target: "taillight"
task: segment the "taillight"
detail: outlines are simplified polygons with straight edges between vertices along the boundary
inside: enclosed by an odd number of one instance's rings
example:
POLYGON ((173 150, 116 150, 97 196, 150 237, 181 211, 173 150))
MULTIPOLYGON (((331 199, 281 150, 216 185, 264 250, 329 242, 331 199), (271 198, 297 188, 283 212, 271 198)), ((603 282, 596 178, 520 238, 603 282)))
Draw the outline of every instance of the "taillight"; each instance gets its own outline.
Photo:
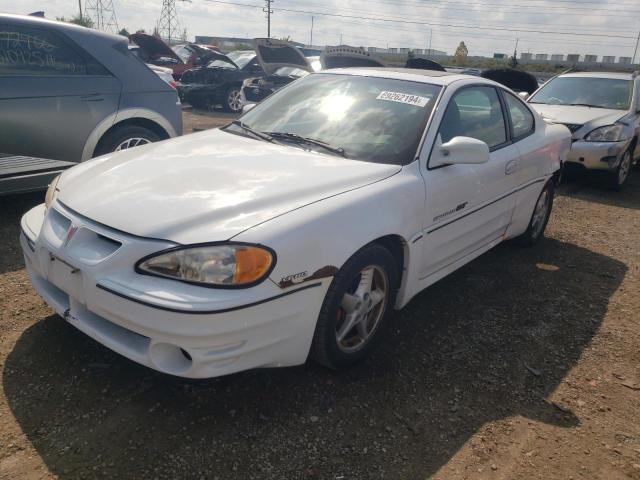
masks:
POLYGON ((177 89, 177 82, 175 80, 171 80, 169 83, 169 84, 172 88, 177 89))

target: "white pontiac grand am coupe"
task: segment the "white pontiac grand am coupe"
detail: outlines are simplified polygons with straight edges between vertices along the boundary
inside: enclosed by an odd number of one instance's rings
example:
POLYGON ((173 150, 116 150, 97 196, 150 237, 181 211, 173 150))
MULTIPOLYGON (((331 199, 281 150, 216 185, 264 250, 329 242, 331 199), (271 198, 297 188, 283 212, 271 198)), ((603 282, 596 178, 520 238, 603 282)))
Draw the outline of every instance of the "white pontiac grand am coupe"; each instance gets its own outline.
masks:
POLYGON ((551 211, 556 177, 571 144, 567 127, 549 124, 510 91, 496 83, 481 78, 423 70, 347 69, 312 74, 283 88, 228 126, 93 159, 66 171, 50 186, 45 203, 27 212, 21 220, 21 242, 31 282, 47 303, 70 323, 114 351, 161 372, 192 378, 214 377, 257 367, 289 366, 304 363, 308 356, 327 366, 341 369, 363 358, 382 338, 393 309, 402 308, 415 294, 506 239, 520 236, 529 245, 541 238, 551 211))

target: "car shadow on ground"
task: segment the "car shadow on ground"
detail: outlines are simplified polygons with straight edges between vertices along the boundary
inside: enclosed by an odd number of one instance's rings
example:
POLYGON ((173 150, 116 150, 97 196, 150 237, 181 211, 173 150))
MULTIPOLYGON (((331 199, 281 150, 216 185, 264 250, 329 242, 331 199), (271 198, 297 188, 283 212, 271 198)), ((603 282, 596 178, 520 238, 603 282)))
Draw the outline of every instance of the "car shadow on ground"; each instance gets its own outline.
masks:
POLYGON ((26 194, 6 196, 0 196, 0 252, 0 274, 18 270, 24 268, 24 262, 22 253, 19 242, 20 228, 20 220, 23 214, 34 206, 44 202, 45 192, 36 192, 26 194))
POLYGON ((622 191, 615 191, 606 187, 604 176, 601 172, 572 172, 568 175, 564 175, 562 184, 557 191, 558 194, 595 203, 600 203, 617 207, 640 210, 640 169, 636 168, 630 172, 627 182, 622 191))
POLYGON ((553 404, 546 400, 578 360, 603 321, 609 300, 626 274, 624 263, 568 243, 547 239, 534 249, 522 249, 508 243, 500 246, 417 296, 403 311, 397 312, 380 348, 363 363, 346 372, 332 372, 311 364, 296 368, 258 370, 205 381, 190 381, 159 374, 117 356, 54 316, 41 319, 22 334, 4 364, 4 390, 14 417, 51 472, 62 478, 107 476, 114 478, 341 478, 427 478, 445 464, 479 428, 489 421, 517 415, 571 429, 581 423, 569 405, 553 404))

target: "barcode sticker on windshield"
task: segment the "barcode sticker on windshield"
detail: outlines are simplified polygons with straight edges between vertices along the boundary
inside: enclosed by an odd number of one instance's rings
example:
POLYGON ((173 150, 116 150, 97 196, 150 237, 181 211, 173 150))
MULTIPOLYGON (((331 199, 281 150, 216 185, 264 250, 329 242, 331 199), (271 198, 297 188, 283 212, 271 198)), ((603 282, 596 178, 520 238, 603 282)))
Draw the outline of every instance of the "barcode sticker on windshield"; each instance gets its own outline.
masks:
POLYGON ((429 102, 430 98, 402 93, 386 91, 382 91, 378 96, 377 99, 390 101, 412 105, 421 107, 425 107, 429 102))

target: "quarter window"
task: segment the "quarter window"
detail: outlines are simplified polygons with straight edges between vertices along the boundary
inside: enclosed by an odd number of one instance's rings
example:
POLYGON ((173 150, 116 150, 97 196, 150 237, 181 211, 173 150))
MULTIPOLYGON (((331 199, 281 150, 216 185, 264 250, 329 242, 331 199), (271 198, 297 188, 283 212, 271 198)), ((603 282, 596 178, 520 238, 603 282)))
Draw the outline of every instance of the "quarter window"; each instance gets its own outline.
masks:
POLYGON ((490 148, 505 143, 507 139, 506 134, 505 122, 500 101, 496 90, 492 87, 470 87, 461 89, 450 101, 440 126, 440 133, 443 144, 458 136, 464 136, 473 138, 486 142, 490 148))
POLYGON ((68 42, 53 32, 37 28, 6 24, 0 27, 0 76, 68 76, 91 75, 108 75, 107 71, 101 65, 70 46, 68 42))
POLYGON ((511 119, 514 139, 522 138, 530 134, 534 129, 534 118, 532 114, 526 106, 521 101, 511 94, 504 91, 504 95, 511 119))

